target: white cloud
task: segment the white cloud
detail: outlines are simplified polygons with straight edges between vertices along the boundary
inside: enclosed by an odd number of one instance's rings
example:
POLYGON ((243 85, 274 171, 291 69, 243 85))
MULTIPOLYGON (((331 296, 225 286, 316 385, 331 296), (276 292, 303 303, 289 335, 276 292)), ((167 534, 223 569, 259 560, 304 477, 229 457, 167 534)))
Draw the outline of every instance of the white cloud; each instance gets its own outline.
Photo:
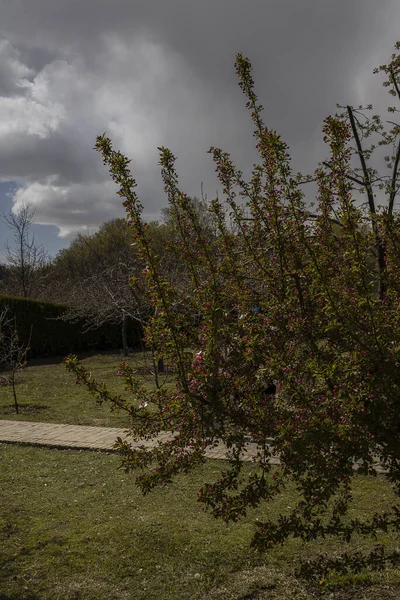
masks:
POLYGON ((3 144, 7 143, 7 139, 14 135, 33 136, 37 136, 40 138, 47 138, 51 132, 56 130, 62 120, 65 116, 65 109, 59 102, 48 105, 40 104, 25 97, 9 98, 11 97, 0 97, 0 138, 3 144))
POLYGON ((49 178, 43 183, 34 183, 17 189, 14 193, 14 200, 13 211, 16 212, 22 205, 31 204, 36 208, 36 222, 45 225, 54 225, 58 224, 60 237, 66 237, 76 232, 86 230, 90 225, 95 228, 103 222, 115 217, 115 208, 120 209, 120 202, 116 201, 115 185, 112 181, 88 184, 74 184, 67 186, 59 185, 57 175, 49 178), (96 208, 96 217, 91 213, 96 208), (94 207, 92 198, 97 199, 94 207), (114 196, 115 202, 111 202, 114 196))

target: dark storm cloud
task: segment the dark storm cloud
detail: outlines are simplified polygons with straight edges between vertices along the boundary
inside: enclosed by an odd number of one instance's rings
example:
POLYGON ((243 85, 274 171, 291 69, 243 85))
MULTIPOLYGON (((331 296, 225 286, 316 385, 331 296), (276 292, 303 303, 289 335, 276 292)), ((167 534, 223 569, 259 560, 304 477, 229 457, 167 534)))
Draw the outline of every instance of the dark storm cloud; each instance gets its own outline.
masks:
POLYGON ((371 74, 374 66, 386 61, 396 40, 400 6, 393 0, 301 0, 246 0, 158 0, 88 0, 84 2, 73 0, 0 0, 1 15, 0 34, 8 43, 0 56, 0 93, 2 100, 0 119, 0 179, 20 182, 14 202, 35 201, 39 222, 56 224, 63 234, 116 217, 116 202, 107 172, 93 148, 96 135, 106 130, 119 148, 133 158, 132 167, 146 215, 156 215, 165 202, 157 165, 157 146, 166 145, 178 156, 177 167, 183 189, 193 195, 199 195, 202 180, 210 198, 214 195, 217 184, 211 157, 205 153, 211 144, 227 149, 246 175, 256 159, 251 123, 234 71, 235 54, 241 52, 252 60, 257 94, 265 109, 263 117, 267 125, 277 130, 290 145, 295 170, 312 171, 321 157, 321 128, 323 119, 336 110, 336 102, 358 104, 382 97, 374 91, 382 82, 371 74), (12 106, 6 100, 10 97, 21 99, 12 106))

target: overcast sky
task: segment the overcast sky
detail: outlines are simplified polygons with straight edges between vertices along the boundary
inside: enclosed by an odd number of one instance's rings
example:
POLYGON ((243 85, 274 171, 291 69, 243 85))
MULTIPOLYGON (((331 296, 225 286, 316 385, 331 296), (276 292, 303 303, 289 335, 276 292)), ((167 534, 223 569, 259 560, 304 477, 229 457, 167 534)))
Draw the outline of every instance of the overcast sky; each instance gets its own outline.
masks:
MULTIPOLYGON (((176 156, 181 187, 187 194, 200 196, 201 181, 210 200, 218 188, 212 157, 206 152, 212 144, 228 151, 239 168, 247 175, 256 159, 250 118, 234 71, 235 56, 240 51, 252 61, 258 98, 264 107, 264 122, 281 134, 290 147, 294 171, 312 172, 322 158, 321 127, 323 119, 336 111, 336 104, 387 103, 381 76, 371 74, 374 67, 387 62, 400 35, 400 3, 396 0, 178 0, 0 0, 0 213, 16 210, 21 203, 32 202, 36 208, 36 237, 53 255, 79 231, 94 231, 103 222, 125 214, 101 156, 93 148, 97 134, 107 131, 116 148, 129 155, 146 219, 157 218, 166 201, 159 171, 157 146, 168 146, 176 156)), ((9 234, 0 224, 0 253, 9 234)))

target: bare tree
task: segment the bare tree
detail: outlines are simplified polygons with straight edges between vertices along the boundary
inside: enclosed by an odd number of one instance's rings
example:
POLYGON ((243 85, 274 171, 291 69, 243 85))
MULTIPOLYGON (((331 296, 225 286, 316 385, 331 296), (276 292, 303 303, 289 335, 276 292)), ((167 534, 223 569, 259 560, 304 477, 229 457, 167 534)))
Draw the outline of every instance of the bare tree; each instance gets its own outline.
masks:
POLYGON ((132 246, 133 237, 125 222, 122 219, 103 224, 99 232, 91 236, 79 234, 67 249, 60 252, 51 265, 46 294, 46 300, 68 304, 69 310, 62 316, 66 320, 77 320, 85 322, 86 330, 96 328, 106 323, 112 323, 121 325, 121 338, 124 354, 128 355, 128 321, 135 321, 139 328, 149 315, 149 309, 141 293, 138 285, 131 282, 132 272, 143 270, 143 265, 132 246))
POLYGON ((135 320, 139 326, 148 315, 148 307, 133 285, 129 285, 129 263, 120 262, 100 269, 84 280, 77 280, 71 289, 69 299, 70 310, 66 313, 65 318, 71 320, 78 318, 86 321, 87 330, 98 327, 105 323, 121 324, 121 335, 124 355, 128 356, 127 319, 135 320))
POLYGON ((6 384, 11 385, 13 394, 15 412, 19 415, 19 408, 16 390, 16 381, 17 373, 26 366, 27 358, 27 354, 30 347, 30 343, 32 332, 32 326, 30 334, 29 340, 25 343, 20 340, 16 327, 15 318, 9 317, 8 310, 6 307, 0 314, 0 365, 5 371, 2 377, 6 384))
POLYGON ((31 298, 35 291, 35 285, 39 279, 40 268, 44 266, 47 256, 45 248, 41 245, 37 244, 33 234, 31 234, 31 228, 35 220, 35 209, 30 202, 24 205, 15 213, 11 212, 2 216, 8 228, 12 232, 14 239, 14 245, 11 247, 8 242, 5 247, 7 260, 10 266, 11 280, 12 278, 11 289, 15 295, 20 295, 26 298, 31 298))

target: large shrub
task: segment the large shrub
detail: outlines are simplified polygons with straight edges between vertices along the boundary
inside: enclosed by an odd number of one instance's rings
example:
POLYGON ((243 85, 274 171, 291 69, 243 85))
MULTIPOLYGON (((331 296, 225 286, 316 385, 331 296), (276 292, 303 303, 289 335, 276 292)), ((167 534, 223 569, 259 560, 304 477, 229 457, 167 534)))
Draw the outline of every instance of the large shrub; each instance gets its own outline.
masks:
MULTIPOLYGON (((232 522, 244 516, 248 509, 277 496, 289 480, 295 483, 301 499, 277 519, 258 524, 253 543, 260 550, 295 536, 307 541, 333 534, 348 542, 355 534, 373 534, 380 529, 400 528, 400 504, 394 504, 393 511, 362 520, 348 518, 355 460, 361 473, 376 475, 374 456, 378 456, 385 467, 396 498, 400 491, 400 314, 399 307, 400 239, 399 214, 395 205, 398 188, 399 124, 387 131, 379 116, 361 121, 362 108, 346 107, 345 112, 325 119, 322 132, 330 154, 310 178, 292 174, 288 149, 278 134, 264 125, 253 83, 249 60, 238 54, 235 68, 254 124, 260 164, 254 167, 251 180, 246 182, 225 151, 210 148, 226 201, 214 200, 209 209, 218 235, 209 240, 189 198, 179 190, 172 152, 160 147, 160 161, 166 193, 180 232, 180 259, 186 273, 181 285, 164 277, 141 216, 142 210, 125 156, 113 149, 111 141, 104 135, 99 137, 96 145, 118 186, 146 266, 141 279, 155 313, 146 331, 147 341, 177 367, 176 389, 142 390, 131 369, 124 363, 120 370, 135 398, 141 401, 138 409, 120 397, 113 397, 80 366, 75 356, 68 359, 67 365, 94 394, 130 412, 133 438, 156 437, 161 431, 173 431, 174 438, 150 450, 119 442, 125 468, 140 470, 136 481, 144 493, 205 461, 205 448, 222 441, 228 446, 230 466, 218 480, 204 484, 198 498, 216 517, 232 522), (395 145, 389 176, 379 176, 367 163, 373 149, 362 146, 371 134, 380 136, 381 145, 395 145), (243 454, 249 437, 257 443, 258 453, 254 470, 245 478, 242 472, 243 454), (305 203, 303 189, 306 181, 316 181, 318 192, 313 208, 305 203), (282 466, 270 476, 271 437, 273 451, 279 453, 282 466), (389 200, 382 209, 376 205, 377 190, 389 200), (353 156, 360 160, 360 169, 353 168, 353 156), (365 195, 366 203, 361 203, 357 191, 365 195)), ((303 574, 323 573, 332 568, 357 570, 364 565, 381 566, 399 561, 399 552, 386 553, 380 547, 367 556, 356 555, 302 564, 303 574)), ((394 54, 389 65, 382 66, 391 93, 399 98, 399 56, 394 54)))

